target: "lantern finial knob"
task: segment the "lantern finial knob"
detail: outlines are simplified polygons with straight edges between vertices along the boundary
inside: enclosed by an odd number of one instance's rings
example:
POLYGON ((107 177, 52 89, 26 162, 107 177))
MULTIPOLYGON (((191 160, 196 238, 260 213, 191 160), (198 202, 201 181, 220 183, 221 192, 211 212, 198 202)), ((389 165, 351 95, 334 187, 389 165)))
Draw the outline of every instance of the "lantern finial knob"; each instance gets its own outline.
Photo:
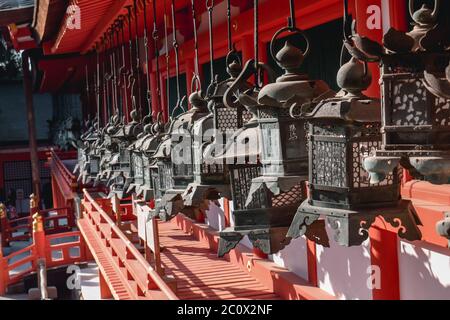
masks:
POLYGON ((206 100, 201 96, 201 92, 199 91, 194 91, 189 97, 189 103, 192 105, 193 109, 200 111, 204 111, 206 109, 207 105, 206 100))
POLYGON ((238 61, 234 60, 227 66, 227 72, 230 76, 232 78, 237 78, 241 72, 242 70, 242 66, 238 61))
POLYGON ((278 80, 282 79, 284 80, 288 75, 291 76, 295 74, 300 74, 300 68, 304 60, 304 55, 301 49, 294 46, 288 41, 286 41, 284 47, 276 54, 277 64, 286 71, 285 75, 278 80))
POLYGON ((372 80, 372 76, 369 69, 367 68, 367 64, 353 57, 349 61, 340 68, 337 75, 337 83, 340 88, 352 94, 357 95, 362 95, 362 91, 366 90, 370 85, 372 80))

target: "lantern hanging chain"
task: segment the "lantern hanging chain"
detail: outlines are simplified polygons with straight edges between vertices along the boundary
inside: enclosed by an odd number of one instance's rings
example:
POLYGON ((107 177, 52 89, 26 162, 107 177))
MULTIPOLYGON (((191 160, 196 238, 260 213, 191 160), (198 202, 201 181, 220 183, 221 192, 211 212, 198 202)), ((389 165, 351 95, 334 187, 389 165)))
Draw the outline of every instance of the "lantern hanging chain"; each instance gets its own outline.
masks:
MULTIPOLYGON (((131 6, 127 6, 126 8, 128 12, 127 13, 128 26, 129 42, 129 58, 130 68, 129 72, 127 88, 131 88, 132 79, 134 79, 134 75, 133 56, 133 48, 132 33, 131 16, 132 12, 132 8, 131 6)), ((131 92, 131 96, 133 96, 133 92, 131 92)))
MULTIPOLYGON (((103 57, 102 61, 103 77, 103 98, 104 110, 103 112, 107 114, 108 112, 108 105, 107 84, 107 76, 108 78, 107 71, 107 42, 106 35, 104 35, 102 40, 103 48, 103 57)), ((107 120, 108 122, 107 117, 104 121, 104 122, 106 126, 107 120)))
POLYGON ((168 22, 166 6, 166 2, 164 0, 164 21, 165 41, 165 48, 166 68, 166 75, 167 73, 166 80, 166 97, 167 111, 169 111, 170 99, 170 64, 169 66, 170 60, 169 50, 168 35, 168 22))
POLYGON ((122 42, 121 40, 122 46, 121 44, 122 58, 122 66, 119 73, 119 77, 124 78, 120 80, 122 82, 123 94, 124 94, 123 99, 123 104, 124 102, 126 112, 128 112, 128 108, 129 108, 128 104, 127 93, 126 78, 127 74, 126 69, 126 63, 125 42, 125 32, 124 30, 125 18, 124 16, 120 16, 120 27, 122 42))
POLYGON ((89 67, 88 63, 86 63, 85 70, 85 74, 86 80, 85 78, 86 86, 86 98, 88 106, 89 106, 90 95, 89 80, 89 67))
POLYGON ((111 92, 112 91, 110 86, 112 79, 111 58, 111 49, 112 47, 111 42, 110 31, 109 28, 106 35, 107 39, 107 48, 108 46, 106 58, 107 62, 106 63, 108 68, 107 81, 108 79, 107 87, 108 109, 108 118, 110 118, 113 114, 113 104, 111 92))
POLYGON ((176 33, 177 33, 176 24, 175 5, 174 0, 172 0, 171 3, 172 20, 173 38, 173 46, 175 54, 175 60, 176 76, 176 80, 177 100, 176 107, 180 106, 181 102, 180 82, 179 75, 179 59, 178 50, 179 46, 176 33))
POLYGON ((156 93, 157 95, 155 100, 157 104, 155 107, 155 110, 160 110, 160 96, 161 92, 160 83, 160 69, 159 58, 158 41, 159 39, 157 27, 157 17, 156 4, 156 0, 152 0, 153 14, 153 34, 152 34, 154 45, 155 54, 156 66, 156 93))
POLYGON ((97 44, 96 53, 96 58, 97 80, 96 87, 95 87, 97 102, 97 130, 99 130, 100 126, 100 80, 101 82, 100 73, 100 50, 98 45, 97 44))
POLYGON ((115 99, 114 90, 115 92, 114 85, 115 77, 114 58, 114 46, 112 33, 112 29, 109 29, 110 52, 110 63, 111 83, 111 92, 110 92, 112 103, 111 105, 113 113, 116 114, 115 99))
POLYGON ((118 19, 115 24, 115 28, 116 48, 116 96, 116 102, 119 116, 122 115, 123 109, 122 111, 121 104, 121 94, 120 90, 121 84, 120 75, 120 71, 122 68, 121 64, 120 66, 121 56, 121 51, 119 47, 120 45, 120 23, 118 19))
POLYGON ((349 22, 350 24, 352 23, 352 19, 349 13, 349 4, 348 0, 344 0, 343 3, 344 8, 343 21, 343 32, 344 40, 351 38, 351 33, 349 29, 350 28, 351 30, 351 25, 350 27, 349 22))
POLYGON ((214 62, 214 54, 213 39, 214 41, 213 34, 213 19, 214 1, 212 0, 206 0, 206 5, 208 12, 209 37, 210 55, 210 85, 208 89, 208 94, 210 94, 211 88, 213 88, 215 84, 214 62))
POLYGON ((192 8, 193 26, 194 38, 194 45, 195 59, 195 63, 194 67, 195 71, 195 76, 198 77, 199 77, 199 60, 198 43, 197 24, 196 16, 195 1, 196 0, 192 0, 191 2, 192 8))
POLYGON ((141 93, 140 78, 140 49, 138 31, 139 30, 138 25, 137 0, 134 0, 134 7, 135 29, 136 35, 135 39, 136 47, 136 61, 135 59, 136 65, 135 64, 136 72, 136 76, 134 84, 136 85, 136 94, 134 97, 134 102, 135 104, 134 109, 138 111, 139 117, 142 118, 142 105, 140 102, 141 93))
POLYGON ((116 25, 113 25, 112 31, 113 33, 113 43, 114 45, 113 52, 114 80, 114 94, 116 113, 119 117, 119 119, 121 115, 119 103, 118 88, 118 63, 119 57, 117 56, 118 52, 118 34, 117 30, 116 25))
POLYGON ((290 17, 288 17, 288 27, 289 27, 291 31, 295 31, 297 28, 295 13, 295 1, 293 0, 289 0, 290 13, 290 17))
POLYGON ((228 50, 229 52, 233 51, 232 34, 231 15, 231 0, 227 0, 227 32, 228 46, 228 50))
POLYGON ((259 63, 259 9, 259 2, 258 0, 254 0, 254 60, 255 66, 254 64, 255 75, 254 73, 255 79, 255 88, 258 89, 260 88, 260 84, 259 63))
POLYGON ((146 76, 147 92, 146 94, 148 110, 148 116, 152 115, 151 95, 150 80, 150 75, 149 56, 148 43, 149 45, 148 36, 148 26, 147 28, 148 22, 146 0, 143 0, 143 4, 144 24, 144 42, 145 56, 146 76))

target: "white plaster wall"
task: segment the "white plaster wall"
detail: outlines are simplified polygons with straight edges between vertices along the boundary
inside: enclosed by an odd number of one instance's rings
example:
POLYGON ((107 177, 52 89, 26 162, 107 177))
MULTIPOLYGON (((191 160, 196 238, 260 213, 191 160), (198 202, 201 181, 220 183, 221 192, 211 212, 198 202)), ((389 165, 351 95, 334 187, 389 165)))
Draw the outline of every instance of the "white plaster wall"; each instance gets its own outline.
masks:
POLYGON ((370 275, 368 271, 371 264, 370 249, 370 241, 366 240, 361 246, 349 247, 343 247, 336 243, 333 238, 334 233, 327 225, 327 230, 330 240, 330 248, 325 248, 317 244, 317 271, 319 287, 328 293, 334 295, 339 299, 356 300, 372 300, 372 290, 368 288, 367 281, 370 275))
POLYGON ((291 243, 282 250, 276 254, 270 256, 271 260, 280 267, 284 267, 300 277, 306 280, 308 279, 307 249, 306 240, 302 237, 296 239, 291 241, 291 243))
POLYGON ((441 299, 450 300, 450 250, 422 242, 416 243, 412 243, 401 240, 398 245, 399 255, 400 294, 401 300, 420 299, 418 300, 441 299))

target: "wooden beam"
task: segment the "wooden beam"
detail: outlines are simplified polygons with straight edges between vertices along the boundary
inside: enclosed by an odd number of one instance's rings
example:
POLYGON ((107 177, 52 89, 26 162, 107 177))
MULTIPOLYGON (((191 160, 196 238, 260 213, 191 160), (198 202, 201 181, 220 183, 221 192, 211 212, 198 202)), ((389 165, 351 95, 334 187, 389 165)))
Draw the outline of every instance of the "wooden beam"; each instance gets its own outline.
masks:
POLYGON ((98 22, 96 27, 92 33, 89 36, 83 45, 82 45, 80 50, 81 54, 84 54, 90 50, 91 50, 95 43, 106 31, 114 22, 120 14, 124 7, 132 4, 132 0, 116 0, 114 4, 108 12, 108 14, 102 17, 102 19, 98 22))
POLYGON ((39 204, 40 198, 40 194, 41 186, 40 179, 39 160, 36 136, 36 128, 34 110, 33 99, 32 77, 29 70, 30 66, 29 61, 30 56, 29 51, 24 51, 22 55, 23 79, 25 95, 27 111, 27 117, 29 137, 30 156, 31 160, 32 174, 32 179, 33 191, 39 204))

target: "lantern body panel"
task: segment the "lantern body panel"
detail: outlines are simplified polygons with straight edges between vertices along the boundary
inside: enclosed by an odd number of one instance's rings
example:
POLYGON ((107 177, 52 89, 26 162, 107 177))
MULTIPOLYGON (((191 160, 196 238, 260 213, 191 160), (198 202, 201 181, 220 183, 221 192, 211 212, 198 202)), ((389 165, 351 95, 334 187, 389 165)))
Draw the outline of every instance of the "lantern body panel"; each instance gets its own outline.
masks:
POLYGON ((444 70, 449 57, 436 54, 423 53, 405 56, 396 54, 387 56, 383 59, 382 74, 382 91, 384 138, 383 144, 386 151, 392 151, 389 155, 408 155, 441 152, 450 153, 450 101, 436 96, 427 89, 425 85, 424 73, 427 68, 444 70))
POLYGON ((318 122, 309 124, 310 155, 310 172, 309 176, 310 186, 310 204, 317 206, 330 207, 352 210, 398 202, 400 195, 400 181, 397 168, 389 174, 386 180, 377 184, 370 184, 369 175, 364 169, 363 164, 365 158, 373 154, 381 144, 380 126, 376 124, 356 125, 342 125, 318 122))

